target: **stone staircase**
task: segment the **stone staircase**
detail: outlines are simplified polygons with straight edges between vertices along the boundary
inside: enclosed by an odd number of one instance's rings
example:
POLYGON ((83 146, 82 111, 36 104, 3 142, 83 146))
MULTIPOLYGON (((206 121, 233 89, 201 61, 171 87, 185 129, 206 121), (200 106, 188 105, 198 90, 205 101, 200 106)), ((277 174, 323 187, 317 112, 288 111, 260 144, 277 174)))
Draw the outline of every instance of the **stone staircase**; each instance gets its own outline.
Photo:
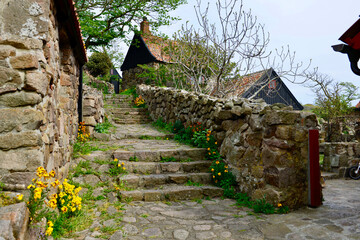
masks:
POLYGON ((208 171, 212 161, 205 160, 206 150, 181 144, 172 139, 172 134, 160 132, 155 129, 149 124, 142 124, 150 121, 145 109, 141 109, 131 108, 132 104, 132 96, 127 96, 118 95, 105 98, 107 106, 105 110, 115 124, 117 129, 114 135, 115 140, 107 144, 114 144, 120 147, 112 152, 112 158, 116 159, 126 167, 127 174, 116 177, 117 185, 126 186, 126 190, 120 191, 120 197, 122 201, 134 200, 135 201, 171 201, 195 199, 200 199, 206 197, 217 197, 222 196, 222 189, 211 185, 211 175, 208 171))
POLYGON ((134 108, 133 97, 130 95, 107 95, 105 98, 105 105, 107 114, 111 117, 113 122, 119 124, 143 124, 151 122, 151 120, 146 111, 146 109, 140 108, 134 108))

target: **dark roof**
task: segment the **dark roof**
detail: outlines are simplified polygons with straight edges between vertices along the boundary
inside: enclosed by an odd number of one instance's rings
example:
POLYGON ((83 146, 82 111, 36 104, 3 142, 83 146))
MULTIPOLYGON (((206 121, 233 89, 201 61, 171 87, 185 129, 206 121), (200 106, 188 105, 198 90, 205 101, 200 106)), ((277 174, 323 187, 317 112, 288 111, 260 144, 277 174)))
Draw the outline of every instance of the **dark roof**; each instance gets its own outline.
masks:
POLYGON ((171 61, 170 55, 166 51, 166 47, 167 49, 170 43, 171 45, 174 41, 167 39, 152 35, 149 29, 148 23, 145 19, 141 24, 140 28, 142 29, 142 34, 135 34, 133 38, 130 46, 126 55, 123 63, 121 67, 122 71, 137 67, 140 64, 145 64, 153 62, 166 63, 170 63, 171 61))
MULTIPOLYGON (((281 79, 274 70, 271 68, 266 70, 256 72, 245 76, 236 82, 233 91, 226 96, 229 97, 235 97, 239 96, 244 98, 248 98, 256 94, 255 99, 260 98, 264 99, 266 103, 271 104, 278 103, 282 103, 293 106, 294 109, 302 111, 303 107, 297 100, 281 79), (273 91, 269 85, 269 80, 275 81, 275 85, 276 89, 273 91)), ((228 89, 230 90, 231 85, 228 89)), ((235 83, 233 81, 232 85, 235 83)))
POLYGON ((63 25, 71 41, 71 45, 74 51, 75 56, 81 65, 87 62, 87 58, 85 45, 82 37, 81 28, 79 21, 79 18, 76 12, 75 3, 71 0, 59 0, 55 1, 57 12, 57 18, 59 22, 63 25))

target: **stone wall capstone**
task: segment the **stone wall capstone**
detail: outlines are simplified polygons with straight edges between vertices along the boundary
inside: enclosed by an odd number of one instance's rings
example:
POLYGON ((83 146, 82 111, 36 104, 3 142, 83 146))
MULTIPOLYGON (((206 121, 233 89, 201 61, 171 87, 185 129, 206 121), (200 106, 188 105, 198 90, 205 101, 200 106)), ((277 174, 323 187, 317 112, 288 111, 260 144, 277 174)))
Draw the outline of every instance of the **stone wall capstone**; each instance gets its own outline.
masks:
POLYGON ((212 131, 215 137, 220 144, 220 153, 228 163, 231 170, 236 177, 240 190, 249 194, 254 199, 265 198, 274 204, 281 203, 292 208, 296 208, 307 205, 307 172, 308 150, 308 130, 317 128, 317 120, 315 115, 307 112, 293 111, 291 107, 280 104, 268 105, 262 100, 253 100, 241 99, 227 100, 170 88, 153 87, 145 85, 138 85, 137 92, 145 99, 151 118, 155 120, 162 118, 165 122, 172 123, 179 119, 187 126, 199 122, 212 131))
POLYGON ((5 183, 11 190, 20 190, 30 183, 37 167, 44 166, 48 171, 55 169, 60 179, 66 176, 70 162, 72 150, 72 144, 75 140, 78 126, 77 103, 78 91, 79 64, 72 47, 72 39, 68 35, 67 30, 57 18, 54 0, 1 0, 0 5, 0 155, 0 181, 5 183))

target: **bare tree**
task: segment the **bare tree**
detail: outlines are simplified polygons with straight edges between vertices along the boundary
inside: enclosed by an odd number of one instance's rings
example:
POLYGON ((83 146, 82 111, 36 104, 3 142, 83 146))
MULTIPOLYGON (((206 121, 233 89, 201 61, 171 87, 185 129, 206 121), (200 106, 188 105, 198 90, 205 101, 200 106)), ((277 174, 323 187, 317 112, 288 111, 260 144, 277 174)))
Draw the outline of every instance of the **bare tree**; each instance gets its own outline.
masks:
MULTIPOLYGON (((199 25, 198 29, 191 25, 186 24, 182 29, 174 35, 174 44, 169 46, 169 52, 173 63, 177 63, 170 67, 184 73, 187 79, 185 84, 192 90, 197 92, 210 93, 215 96, 224 97, 234 92, 236 88, 247 88, 246 84, 255 84, 252 82, 246 83, 243 79, 247 77, 251 73, 258 71, 265 71, 266 69, 273 68, 279 76, 284 78, 294 83, 302 83, 307 81, 308 77, 317 72, 315 68, 310 75, 309 71, 311 60, 307 65, 295 62, 295 53, 290 51, 290 47, 283 47, 279 50, 271 52, 266 50, 270 40, 269 34, 264 30, 264 25, 260 24, 250 10, 245 10, 242 0, 217 0, 216 4, 217 16, 209 16, 209 12, 210 4, 208 3, 204 10, 201 0, 197 0, 197 6, 194 7, 199 25)), ((267 86, 262 82, 258 89, 250 98, 254 97, 267 86)), ((275 88, 268 91, 270 96, 273 91, 280 90, 275 88)), ((271 76, 268 76, 267 81, 272 81, 271 76)))

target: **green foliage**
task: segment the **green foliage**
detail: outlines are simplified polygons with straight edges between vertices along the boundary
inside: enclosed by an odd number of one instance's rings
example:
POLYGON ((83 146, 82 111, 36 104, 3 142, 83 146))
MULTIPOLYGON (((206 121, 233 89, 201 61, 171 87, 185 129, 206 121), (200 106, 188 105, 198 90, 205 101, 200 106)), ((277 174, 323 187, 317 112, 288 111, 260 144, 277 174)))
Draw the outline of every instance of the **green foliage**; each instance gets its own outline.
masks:
POLYGON ((224 189, 228 189, 235 185, 236 183, 234 175, 229 171, 228 170, 228 166, 222 159, 218 159, 213 161, 210 167, 210 171, 212 174, 212 178, 215 185, 223 188, 224 189))
POLYGON ((171 132, 172 126, 172 125, 165 123, 161 117, 160 118, 156 120, 156 121, 152 123, 153 126, 159 129, 165 130, 169 132, 171 132))
POLYGON ((111 167, 109 170, 109 175, 113 176, 117 176, 122 175, 127 173, 126 168, 124 166, 124 162, 120 163, 119 164, 118 159, 115 158, 114 161, 113 161, 110 163, 111 167))
POLYGON ((131 87, 133 88, 126 89, 119 93, 121 95, 126 95, 130 96, 131 94, 134 98, 138 97, 138 94, 136 93, 136 89, 135 87, 131 87))
POLYGON ((193 161, 193 160, 189 158, 187 159, 177 159, 173 157, 161 157, 161 160, 158 162, 163 162, 161 163, 168 162, 189 162, 193 161))
POLYGON ((131 157, 130 156, 129 161, 135 162, 138 162, 140 160, 135 156, 131 157))
POLYGON ((136 0, 128 1, 114 0, 116 1, 98 0, 89 1, 87 0, 76 0, 75 3, 80 20, 82 31, 85 41, 86 48, 92 48, 98 46, 105 46, 112 43, 116 39, 125 39, 127 33, 138 32, 137 25, 133 22, 140 22, 144 16, 152 16, 150 23, 153 28, 153 30, 162 25, 170 25, 173 20, 178 20, 174 17, 171 17, 169 13, 174 10, 180 5, 185 3, 185 0, 173 0, 151 1, 136 0))
POLYGON ((275 208, 272 204, 268 203, 267 203, 265 198, 261 199, 259 199, 255 200, 252 204, 252 207, 255 213, 260 213, 271 214, 275 213, 275 208))
POLYGON ((109 129, 114 126, 108 121, 106 120, 102 123, 97 123, 94 128, 95 132, 102 133, 109 133, 109 129))
POLYGON ((193 182, 190 180, 189 180, 184 184, 187 186, 196 186, 199 187, 204 185, 202 184, 197 182, 193 182))
POLYGON ((82 155, 87 155, 94 151, 98 150, 98 148, 90 145, 88 142, 78 142, 78 141, 74 143, 73 148, 73 158, 77 158, 81 156, 82 155))
POLYGON ((85 65, 91 74, 92 75, 95 77, 100 76, 104 76, 109 74, 111 67, 112 69, 112 64, 110 58, 107 53, 99 52, 94 52, 90 57, 88 62, 85 65))

